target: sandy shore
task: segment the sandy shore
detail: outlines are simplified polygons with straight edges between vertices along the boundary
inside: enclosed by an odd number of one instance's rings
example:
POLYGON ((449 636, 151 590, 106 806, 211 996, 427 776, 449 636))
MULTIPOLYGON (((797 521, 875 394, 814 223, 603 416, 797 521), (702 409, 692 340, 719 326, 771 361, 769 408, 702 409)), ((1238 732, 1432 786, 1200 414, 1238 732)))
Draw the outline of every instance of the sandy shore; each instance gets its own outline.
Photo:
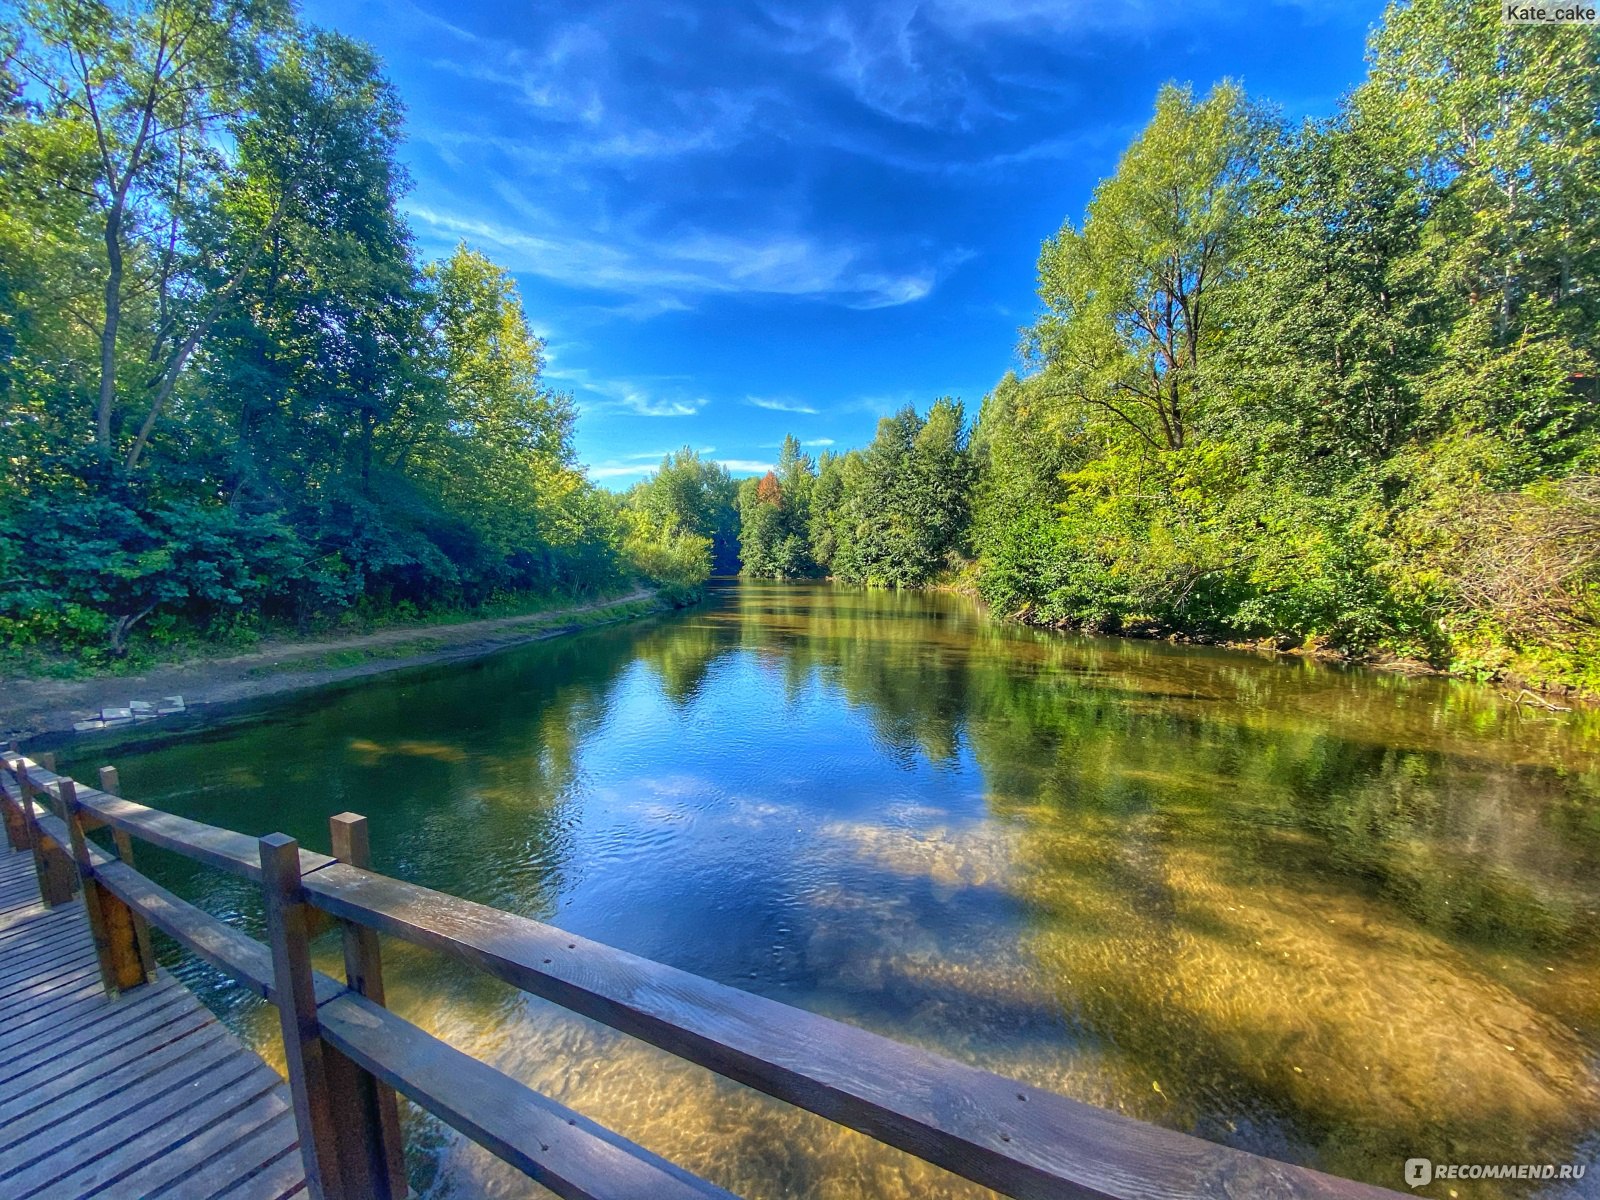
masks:
MULTIPOLYGON (((124 706, 132 699, 157 702, 165 696, 182 695, 191 713, 206 706, 228 705, 424 665, 461 661, 615 620, 629 619, 656 604, 654 592, 641 590, 627 595, 537 614, 448 624, 387 629, 370 634, 315 641, 272 641, 246 654, 158 665, 140 674, 65 680, 15 679, 0 681, 0 740, 71 736, 74 722, 96 716, 102 708, 124 706)), ((165 723, 160 719, 139 725, 150 729, 165 723)))

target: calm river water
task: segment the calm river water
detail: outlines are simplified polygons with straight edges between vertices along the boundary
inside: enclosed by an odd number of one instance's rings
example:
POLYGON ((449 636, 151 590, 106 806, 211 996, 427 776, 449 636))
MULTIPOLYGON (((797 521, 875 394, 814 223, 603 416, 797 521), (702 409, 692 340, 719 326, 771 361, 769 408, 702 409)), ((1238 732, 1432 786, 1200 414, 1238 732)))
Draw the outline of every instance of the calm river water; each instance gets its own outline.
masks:
MULTIPOLYGON (((693 611, 552 641, 480 661, 297 698, 232 722, 116 752, 126 795, 251 834, 282 830, 325 850, 327 816, 348 809, 369 815, 377 868, 1165 1126, 1403 1190, 1403 1159, 1590 1164, 1579 1185, 1454 1184, 1460 1196, 1600 1196, 1600 720, 1516 708, 1481 688, 1205 649, 1047 634, 993 623, 961 597, 747 583, 723 586, 693 611)), ((689 1168, 749 1197, 967 1197, 987 1192, 418 950, 385 943, 391 1005, 413 1021, 689 1168)), ((413 1180, 428 1197, 534 1195, 538 1190, 481 1152, 412 1113, 413 1180)), ((258 923, 248 888, 146 852, 152 871, 215 912, 258 923)), ((274 1056, 272 1017, 186 965, 214 1002, 274 1056)), ((66 751, 63 767, 92 780, 100 749, 66 751)))

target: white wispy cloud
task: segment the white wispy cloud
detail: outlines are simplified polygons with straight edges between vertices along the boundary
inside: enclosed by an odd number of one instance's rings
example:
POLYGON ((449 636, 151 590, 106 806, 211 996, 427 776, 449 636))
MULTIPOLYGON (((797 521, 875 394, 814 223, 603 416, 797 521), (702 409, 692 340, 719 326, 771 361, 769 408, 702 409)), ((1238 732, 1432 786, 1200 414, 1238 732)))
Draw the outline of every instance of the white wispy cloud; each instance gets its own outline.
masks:
POLYGON ((718 464, 735 473, 764 474, 769 471, 775 470, 775 464, 758 460, 729 458, 717 460, 718 464))
POLYGON ((587 475, 592 479, 601 480, 635 477, 642 478, 655 470, 653 465, 633 465, 610 463, 602 463, 585 467, 587 475))
POLYGON ((549 380, 570 386, 582 407, 592 412, 625 411, 639 416, 669 418, 694 416, 709 404, 708 398, 685 389, 678 377, 663 377, 650 379, 596 378, 586 367, 547 370, 545 377, 549 380))
POLYGON ((770 411, 806 415, 816 415, 818 411, 816 408, 797 401, 775 397, 747 396, 745 402, 752 406, 770 411))
POLYGON ((406 207, 422 235, 442 249, 463 238, 487 250, 511 271, 539 276, 569 287, 613 291, 637 297, 644 309, 639 315, 685 308, 684 296, 745 293, 813 298, 865 310, 911 303, 930 294, 936 275, 931 267, 897 274, 864 265, 871 247, 823 243, 802 234, 735 235, 697 231, 671 238, 627 235, 602 241, 591 235, 592 226, 547 213, 535 225, 512 227, 493 220, 414 203, 406 207))
POLYGON ((835 441, 831 438, 823 437, 805 440, 800 443, 804 447, 820 448, 834 445, 835 441))

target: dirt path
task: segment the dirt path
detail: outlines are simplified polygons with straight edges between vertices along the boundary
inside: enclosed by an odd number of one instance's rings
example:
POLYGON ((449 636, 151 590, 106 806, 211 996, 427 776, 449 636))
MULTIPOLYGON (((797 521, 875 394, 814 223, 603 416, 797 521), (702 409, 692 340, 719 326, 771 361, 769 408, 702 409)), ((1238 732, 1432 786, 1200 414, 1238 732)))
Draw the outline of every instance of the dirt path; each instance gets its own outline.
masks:
POLYGON ((156 702, 168 695, 182 695, 190 708, 236 703, 422 665, 460 661, 647 612, 655 603, 655 592, 640 590, 627 595, 542 613, 450 624, 386 629, 370 634, 317 641, 274 641, 246 654, 157 665, 142 674, 69 680, 29 679, 0 681, 0 738, 26 738, 71 733, 73 722, 95 716, 103 707, 124 706, 132 699, 156 702))

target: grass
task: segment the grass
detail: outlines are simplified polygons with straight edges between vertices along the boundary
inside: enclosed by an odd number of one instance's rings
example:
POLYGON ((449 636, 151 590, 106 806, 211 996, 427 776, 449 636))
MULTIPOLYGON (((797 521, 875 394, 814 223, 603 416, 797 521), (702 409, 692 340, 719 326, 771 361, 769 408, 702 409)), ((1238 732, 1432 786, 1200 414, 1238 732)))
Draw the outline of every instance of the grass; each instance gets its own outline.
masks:
MULTIPOLYGON (((654 599, 633 600, 622 605, 606 604, 608 596, 527 595, 495 597, 478 608, 446 607, 420 610, 408 605, 380 614, 344 614, 339 620, 317 625, 303 635, 287 624, 234 628, 221 635, 136 639, 123 657, 114 659, 95 652, 77 654, 41 646, 0 648, 0 679, 57 679, 118 678, 164 667, 228 657, 264 649, 272 642, 282 642, 284 653, 293 656, 295 643, 330 641, 406 629, 445 629, 477 621, 542 616, 581 628, 651 612, 661 605, 654 599), (574 605, 601 604, 590 612, 572 613, 574 605)), ((438 638, 420 638, 383 646, 340 648, 250 670, 251 675, 270 674, 280 670, 342 669, 366 662, 431 652, 446 644, 438 638)), ((610 598, 619 600, 629 592, 620 590, 610 598)))

